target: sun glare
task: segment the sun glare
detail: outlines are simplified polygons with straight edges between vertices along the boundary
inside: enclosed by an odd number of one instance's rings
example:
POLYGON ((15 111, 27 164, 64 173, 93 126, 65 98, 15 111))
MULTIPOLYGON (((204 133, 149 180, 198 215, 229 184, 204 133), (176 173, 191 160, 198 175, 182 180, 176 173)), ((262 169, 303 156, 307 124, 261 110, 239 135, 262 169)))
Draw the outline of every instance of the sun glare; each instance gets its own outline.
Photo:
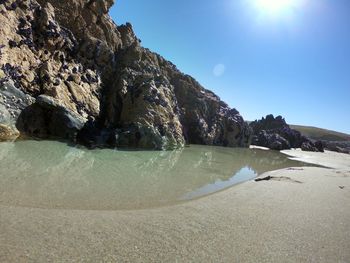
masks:
POLYGON ((283 12, 288 11, 294 8, 297 4, 297 0, 255 0, 256 8, 260 11, 265 13, 274 14, 279 14, 283 12))

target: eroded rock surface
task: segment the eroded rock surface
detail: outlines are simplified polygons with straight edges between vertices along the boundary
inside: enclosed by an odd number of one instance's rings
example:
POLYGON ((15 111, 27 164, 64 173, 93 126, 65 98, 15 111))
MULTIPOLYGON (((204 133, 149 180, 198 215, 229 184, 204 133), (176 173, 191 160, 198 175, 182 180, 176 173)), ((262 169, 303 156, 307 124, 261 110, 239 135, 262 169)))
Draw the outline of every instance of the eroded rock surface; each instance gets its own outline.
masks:
POLYGON ((337 152, 342 153, 350 154, 350 142, 348 141, 322 141, 323 144, 326 150, 333 151, 337 152))
POLYGON ((324 147, 322 142, 320 141, 313 142, 309 141, 305 141, 301 146, 301 148, 303 151, 320 152, 324 152, 324 147))
POLYGON ((113 5, 114 0, 70 0, 64 1, 42 0, 0 0, 0 7, 0 124, 17 134, 20 133, 41 138, 52 138, 65 139, 90 146, 115 147, 137 147, 159 149, 170 149, 182 146, 187 143, 227 146, 249 146, 250 129, 236 109, 231 109, 212 92, 205 89, 193 78, 180 72, 175 65, 140 45, 140 40, 135 36, 131 24, 117 26, 108 15, 109 8, 113 5))
POLYGON ((267 115, 266 117, 255 121, 250 123, 253 133, 252 144, 259 146, 267 147, 274 150, 282 150, 294 148, 300 148, 305 151, 323 152, 324 148, 322 142, 317 141, 313 141, 308 138, 304 136, 299 132, 295 130, 290 128, 290 127, 282 116, 277 116, 276 118, 272 115, 267 115))

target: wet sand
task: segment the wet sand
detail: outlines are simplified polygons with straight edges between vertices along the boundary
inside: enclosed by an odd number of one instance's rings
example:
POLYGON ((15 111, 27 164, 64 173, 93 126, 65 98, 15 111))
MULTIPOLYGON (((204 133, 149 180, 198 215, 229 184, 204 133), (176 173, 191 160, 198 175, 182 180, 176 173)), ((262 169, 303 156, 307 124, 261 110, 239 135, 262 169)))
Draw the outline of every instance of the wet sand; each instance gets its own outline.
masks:
POLYGON ((265 173, 261 177, 271 176, 271 180, 258 182, 250 181, 215 194, 179 205, 154 209, 127 211, 98 211, 56 210, 0 206, 0 262, 230 262, 350 262, 350 155, 334 153, 306 153, 296 150, 286 152, 303 160, 334 167, 330 169, 308 167, 302 168, 286 169, 265 173))

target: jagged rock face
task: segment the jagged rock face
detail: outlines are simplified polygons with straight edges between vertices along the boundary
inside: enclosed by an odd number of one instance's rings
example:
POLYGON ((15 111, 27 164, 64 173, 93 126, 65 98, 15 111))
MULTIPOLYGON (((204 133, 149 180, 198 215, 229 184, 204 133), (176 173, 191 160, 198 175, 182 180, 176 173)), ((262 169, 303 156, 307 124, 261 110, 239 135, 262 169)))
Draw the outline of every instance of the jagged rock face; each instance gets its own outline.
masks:
POLYGON ((275 117, 272 115, 267 115, 266 118, 262 118, 261 120, 257 120, 251 123, 250 126, 253 132, 252 143, 254 145, 260 146, 267 147, 274 150, 282 150, 294 148, 300 148, 305 151, 323 152, 323 146, 321 142, 313 142, 299 132, 290 128, 283 117, 279 116, 275 117))
POLYGON ((303 151, 320 152, 324 152, 324 147, 321 141, 312 142, 310 141, 306 141, 308 142, 304 142, 301 146, 301 148, 303 151))
POLYGON ((261 120, 257 120, 253 122, 250 123, 250 125, 253 130, 253 134, 257 134, 262 130, 271 130, 278 129, 289 128, 289 126, 286 122, 284 118, 281 116, 277 116, 276 119, 273 115, 269 114, 271 115, 267 115, 265 119, 263 116, 261 120))
POLYGON ((160 56, 140 46, 140 42, 135 35, 130 24, 116 26, 107 13, 114 1, 86 0, 53 1, 47 0, 1 0, 0 5, 0 68, 0 110, 6 118, 0 116, 0 124, 5 125, 15 133, 19 131, 23 134, 43 138, 62 138, 92 146, 104 146, 117 147, 121 146, 160 149, 168 149, 180 147, 187 143, 229 146, 249 146, 250 128, 236 110, 231 109, 214 94, 200 86, 192 77, 183 74, 171 63, 160 56), (7 103, 8 96, 22 100, 13 106, 7 103), (12 83, 11 94, 5 94, 4 88, 12 83))
POLYGON ((289 142, 283 137, 276 133, 269 132, 265 130, 263 130, 253 137, 252 144, 255 145, 269 148, 273 150, 279 150, 290 149, 291 147, 289 142))
POLYGON ((293 148, 300 148, 303 142, 310 141, 305 137, 301 135, 301 133, 295 130, 291 129, 282 116, 277 116, 276 118, 272 115, 267 115, 266 118, 262 118, 261 120, 257 120, 249 124, 253 132, 252 144, 265 147, 276 150, 281 150, 293 148))
POLYGON ((61 27, 55 20, 54 8, 48 3, 44 9, 34 1, 23 1, 18 4, 16 8, 10 8, 15 2, 6 1, 5 4, 0 5, 5 10, 0 14, 1 24, 5 26, 0 28, 0 32, 3 49, 2 50, 1 66, 4 77, 1 82, 12 80, 16 88, 29 95, 34 97, 43 94, 53 97, 64 107, 71 110, 84 117, 93 116, 97 117, 100 111, 99 92, 101 85, 97 72, 84 66, 81 61, 77 60, 75 54, 78 44, 74 36, 68 29, 61 27))
POLYGON ((139 46, 139 42, 135 43, 119 53, 117 60, 121 62, 118 66, 118 75, 117 88, 110 90, 108 96, 106 118, 108 123, 118 123, 123 126, 128 126, 130 122, 140 118, 147 122, 155 123, 158 130, 162 133, 170 131, 174 135, 174 139, 182 143, 184 139, 189 143, 228 146, 249 146, 250 129, 243 119, 235 109, 231 109, 213 93, 205 89, 190 76, 182 74, 173 64, 156 54, 139 46), (145 105, 150 109, 144 112, 145 105), (112 107, 118 104, 122 107, 112 107))

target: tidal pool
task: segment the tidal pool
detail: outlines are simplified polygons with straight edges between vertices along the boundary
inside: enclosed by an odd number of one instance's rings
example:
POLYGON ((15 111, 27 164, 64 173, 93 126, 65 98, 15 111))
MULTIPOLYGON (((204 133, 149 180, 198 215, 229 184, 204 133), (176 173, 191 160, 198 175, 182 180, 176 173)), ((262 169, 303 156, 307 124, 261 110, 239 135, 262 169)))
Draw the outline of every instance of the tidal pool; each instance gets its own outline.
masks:
POLYGON ((0 205, 57 209, 102 210, 135 209, 147 208, 174 204, 204 196, 227 188, 238 183, 251 179, 267 171, 290 167, 309 166, 308 164, 291 160, 286 156, 277 152, 254 149, 229 148, 192 145, 183 149, 172 151, 134 151, 103 149, 89 150, 82 148, 71 147, 64 143, 52 141, 39 141, 29 140, 25 141, 0 143, 0 205))

